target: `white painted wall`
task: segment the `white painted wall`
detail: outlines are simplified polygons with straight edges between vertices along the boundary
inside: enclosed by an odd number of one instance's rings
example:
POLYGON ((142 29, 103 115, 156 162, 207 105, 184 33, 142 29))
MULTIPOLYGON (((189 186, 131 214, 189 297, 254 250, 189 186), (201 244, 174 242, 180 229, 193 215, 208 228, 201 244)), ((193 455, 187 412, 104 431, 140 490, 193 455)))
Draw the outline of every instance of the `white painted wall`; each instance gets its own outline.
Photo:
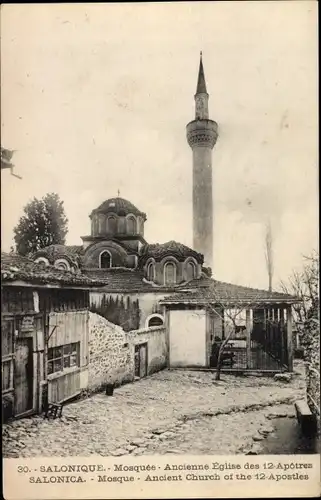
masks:
POLYGON ((206 314, 204 310, 169 310, 169 361, 170 367, 198 366, 203 367, 207 367, 206 352, 206 314))

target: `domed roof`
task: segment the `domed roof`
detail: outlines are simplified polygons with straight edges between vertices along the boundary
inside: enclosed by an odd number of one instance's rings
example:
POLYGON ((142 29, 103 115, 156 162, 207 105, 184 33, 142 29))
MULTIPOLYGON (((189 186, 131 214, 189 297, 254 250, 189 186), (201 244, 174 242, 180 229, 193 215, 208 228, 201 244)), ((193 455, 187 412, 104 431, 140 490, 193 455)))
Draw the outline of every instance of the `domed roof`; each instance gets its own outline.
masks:
POLYGON ((142 212, 134 205, 129 201, 123 198, 118 197, 108 199, 101 204, 98 208, 94 209, 92 213, 101 213, 105 214, 111 212, 115 213, 118 215, 122 215, 133 214, 142 216, 146 221, 146 214, 142 212))
POLYGON ((140 262, 142 265, 146 262, 148 258, 152 257, 156 260, 161 260, 167 256, 172 256, 176 257, 179 261, 183 261, 190 256, 195 258, 199 263, 203 264, 203 255, 197 252, 183 244, 172 240, 162 244, 157 243, 155 244, 148 244, 143 246, 141 251, 140 262))
POLYGON ((83 250, 82 246, 76 245, 69 245, 53 244, 39 250, 33 254, 32 258, 35 259, 42 256, 48 258, 50 263, 54 263, 55 260, 59 258, 66 258, 72 263, 78 263, 83 250))

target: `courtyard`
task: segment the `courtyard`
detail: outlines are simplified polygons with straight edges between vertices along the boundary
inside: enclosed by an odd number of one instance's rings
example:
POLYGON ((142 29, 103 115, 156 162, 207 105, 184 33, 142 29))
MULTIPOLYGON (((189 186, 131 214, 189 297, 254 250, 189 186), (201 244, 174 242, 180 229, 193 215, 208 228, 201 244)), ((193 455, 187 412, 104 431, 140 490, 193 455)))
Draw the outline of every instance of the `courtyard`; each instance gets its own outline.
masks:
POLYGON ((13 421, 3 425, 3 457, 88 456, 93 454, 104 456, 171 454, 208 454, 213 455, 255 453, 259 454, 263 440, 274 432, 273 421, 283 417, 295 418, 294 401, 305 397, 304 367, 302 362, 296 362, 291 381, 277 381, 273 377, 221 375, 221 381, 215 381, 215 373, 209 371, 179 370, 165 370, 116 389, 112 398, 100 393, 65 405, 62 418, 50 419, 38 416, 13 421))

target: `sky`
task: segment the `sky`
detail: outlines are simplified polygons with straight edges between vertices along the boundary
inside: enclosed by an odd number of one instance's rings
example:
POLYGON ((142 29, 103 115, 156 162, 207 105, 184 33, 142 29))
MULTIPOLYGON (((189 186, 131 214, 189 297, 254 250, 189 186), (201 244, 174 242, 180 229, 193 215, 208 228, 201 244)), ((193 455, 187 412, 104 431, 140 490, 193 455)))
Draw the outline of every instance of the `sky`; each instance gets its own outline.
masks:
POLYGON ((62 198, 69 221, 67 244, 81 244, 80 236, 90 235, 89 213, 105 200, 120 194, 146 213, 145 238, 149 243, 176 240, 192 247, 192 153, 186 141, 186 124, 194 118, 194 102, 200 53, 202 49, 211 118, 219 124, 219 137, 213 153, 214 247, 213 275, 220 280, 264 288, 269 284, 264 255, 265 227, 269 219, 272 227, 274 259, 274 286, 288 277, 292 270, 301 266, 302 257, 318 247, 318 160, 317 3, 308 1, 257 2, 223 2, 3 5, 1 20, 1 120, 2 146, 14 150, 15 171, 24 179, 13 178, 7 170, 1 173, 2 250, 8 251, 12 245, 13 229, 22 214, 23 208, 32 198, 55 192, 62 198))

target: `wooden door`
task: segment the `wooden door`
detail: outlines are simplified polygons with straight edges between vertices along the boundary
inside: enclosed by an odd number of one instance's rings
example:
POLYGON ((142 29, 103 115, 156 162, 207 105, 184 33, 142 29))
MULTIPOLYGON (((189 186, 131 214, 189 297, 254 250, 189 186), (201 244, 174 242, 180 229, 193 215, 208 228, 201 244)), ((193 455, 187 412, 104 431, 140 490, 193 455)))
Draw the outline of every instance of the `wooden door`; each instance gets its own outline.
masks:
POLYGON ((27 412, 32 409, 33 405, 33 360, 32 356, 33 338, 22 338, 16 340, 16 351, 14 383, 15 391, 15 416, 18 416, 27 412))
POLYGON ((141 345, 140 346, 140 375, 139 375, 141 378, 147 376, 147 344, 143 344, 141 345))
POLYGON ((139 346, 135 346, 135 377, 140 377, 140 346, 138 345, 139 346))
POLYGON ((143 343, 145 344, 136 345, 135 348, 135 376, 141 378, 147 376, 147 343, 143 343))

